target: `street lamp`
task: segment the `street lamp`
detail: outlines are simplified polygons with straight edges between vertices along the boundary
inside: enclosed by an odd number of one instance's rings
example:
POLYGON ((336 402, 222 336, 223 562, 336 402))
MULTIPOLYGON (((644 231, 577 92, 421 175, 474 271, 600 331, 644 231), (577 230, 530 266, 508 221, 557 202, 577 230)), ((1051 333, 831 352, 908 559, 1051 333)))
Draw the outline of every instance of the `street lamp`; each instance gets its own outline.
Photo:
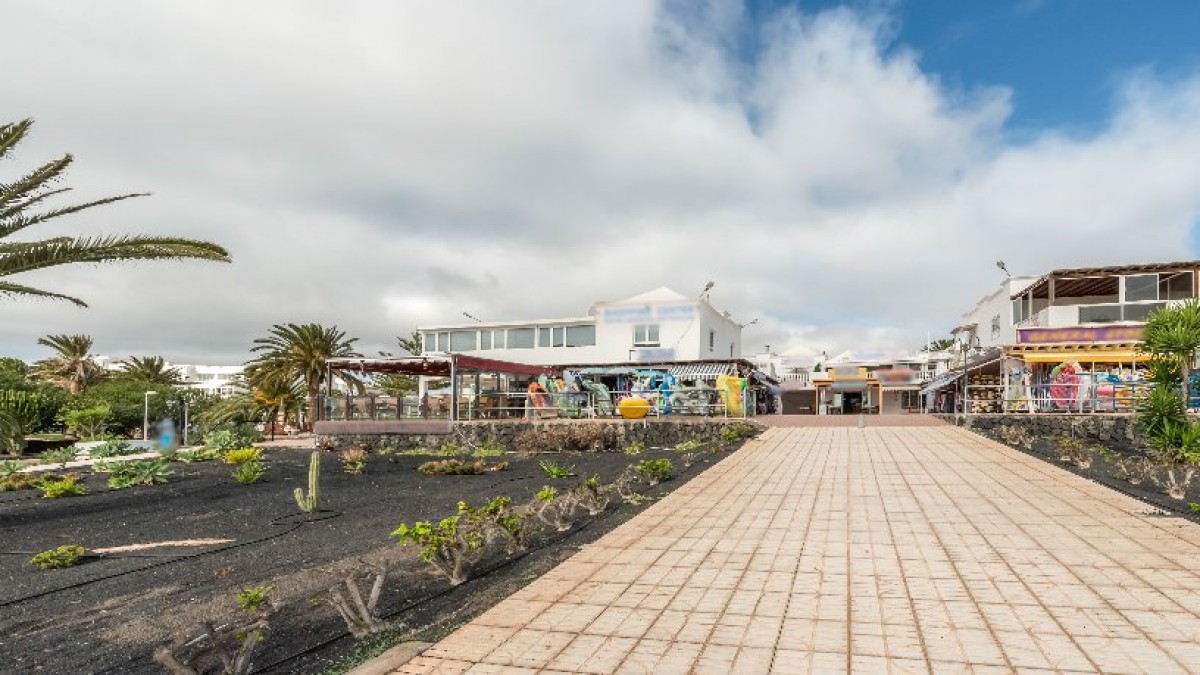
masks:
POLYGON ((146 391, 144 394, 144 413, 143 434, 142 441, 148 441, 149 426, 148 415, 148 400, 151 395, 157 395, 158 392, 154 391, 146 391))

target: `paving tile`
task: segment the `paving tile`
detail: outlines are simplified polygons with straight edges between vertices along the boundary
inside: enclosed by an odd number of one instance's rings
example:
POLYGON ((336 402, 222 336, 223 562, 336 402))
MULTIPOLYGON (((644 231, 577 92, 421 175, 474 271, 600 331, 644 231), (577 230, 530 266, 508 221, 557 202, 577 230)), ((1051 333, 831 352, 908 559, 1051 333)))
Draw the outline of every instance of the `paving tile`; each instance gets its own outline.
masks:
POLYGON ((466 672, 712 673, 907 672, 1185 672, 1200 661, 1200 531, 1192 522, 1139 516, 1140 503, 1011 449, 950 426, 884 426, 862 429, 822 426, 773 429, 432 647, 397 673, 466 672))

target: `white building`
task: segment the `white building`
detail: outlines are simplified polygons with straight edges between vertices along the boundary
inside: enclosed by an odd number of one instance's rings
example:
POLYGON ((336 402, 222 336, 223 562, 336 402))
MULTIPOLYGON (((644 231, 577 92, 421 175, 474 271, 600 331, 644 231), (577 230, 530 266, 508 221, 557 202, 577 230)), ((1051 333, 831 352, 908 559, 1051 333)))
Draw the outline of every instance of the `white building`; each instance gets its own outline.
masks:
MULTIPOLYGON (((181 386, 224 397, 232 395, 245 390, 243 377, 244 365, 216 365, 174 364, 170 362, 164 362, 164 367, 175 369, 179 376, 181 386)), ((124 360, 107 356, 98 356, 93 360, 105 370, 111 372, 121 372, 125 370, 124 360)))
POLYGON ((419 326, 424 354, 457 353, 520 363, 543 365, 568 365, 636 362, 653 363, 694 360, 740 358, 742 324, 710 306, 707 296, 689 298, 664 286, 620 301, 594 303, 585 316, 519 321, 481 322, 419 326))
POLYGON ((994 291, 977 302, 973 308, 963 314, 959 325, 953 329, 952 334, 970 350, 985 350, 996 347, 1002 348, 1017 343, 1016 323, 1020 320, 1014 311, 1013 297, 1029 288, 1039 278, 1035 277, 1011 277, 1004 280, 994 291))

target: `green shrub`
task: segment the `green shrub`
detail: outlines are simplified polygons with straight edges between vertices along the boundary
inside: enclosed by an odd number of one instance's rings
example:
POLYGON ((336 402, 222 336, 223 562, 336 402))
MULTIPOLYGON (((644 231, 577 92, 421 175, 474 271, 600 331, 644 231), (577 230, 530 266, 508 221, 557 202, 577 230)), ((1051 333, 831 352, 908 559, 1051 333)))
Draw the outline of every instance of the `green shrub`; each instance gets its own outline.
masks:
POLYGON ((75 460, 76 456, 76 450, 72 447, 44 451, 38 455, 39 461, 43 464, 63 464, 75 460))
POLYGON ((186 463, 212 461, 222 458, 219 452, 214 449, 205 447, 194 450, 183 450, 176 452, 171 455, 171 460, 186 463))
POLYGON ((363 473, 366 468, 367 451, 357 446, 356 448, 350 448, 342 452, 339 457, 342 463, 343 471, 348 474, 355 475, 363 473))
POLYGON ((238 465, 250 462, 258 462, 262 460, 263 454, 263 449, 252 447, 245 447, 226 451, 221 458, 223 462, 227 464, 238 465))
POLYGON ((33 473, 13 473, 0 478, 0 491, 16 491, 36 488, 43 481, 44 477, 33 473))
POLYGON ((417 470, 426 475, 481 475, 487 471, 487 465, 483 460, 469 461, 454 459, 443 460, 427 462, 419 466, 417 470))
POLYGON ((6 477, 16 473, 23 467, 22 463, 15 460, 5 460, 0 462, 0 477, 6 477))
POLYGON ((675 446, 675 450, 682 452, 690 452, 703 447, 704 443, 694 438, 692 438, 680 443, 675 446))
POLYGON ((543 461, 539 463, 541 470, 545 473, 547 477, 560 479, 567 478, 574 476, 574 466, 556 462, 543 461))
POLYGON ((473 454, 475 458, 492 458, 502 456, 507 452, 507 448, 493 437, 489 437, 476 448, 473 454))
POLYGON ((417 521, 411 525, 402 524, 390 534, 404 545, 412 544, 420 547, 418 556, 448 576, 452 585, 462 584, 468 577, 469 567, 485 554, 489 543, 498 537, 506 541, 506 552, 513 553, 527 546, 528 532, 528 512, 511 509, 509 498, 499 497, 478 508, 459 501, 457 515, 449 517, 435 523, 431 521, 417 521))
POLYGON ((237 595, 237 602, 242 611, 248 613, 256 613, 267 602, 268 596, 273 590, 273 586, 260 586, 242 589, 237 595))
POLYGON ((641 454, 646 451, 647 447, 643 442, 634 442, 625 448, 624 454, 634 456, 641 454))
POLYGON ((125 462, 105 466, 111 473, 107 483, 110 489, 123 489, 140 485, 152 485, 166 483, 173 474, 166 459, 159 459, 125 462))
POLYGON ((637 475, 651 485, 655 485, 660 482, 667 480, 671 477, 673 470, 673 465, 670 459, 644 460, 634 466, 634 470, 637 475))
POLYGON ((732 442, 756 436, 759 432, 758 427, 753 424, 745 422, 739 422, 733 425, 723 428, 720 435, 722 441, 728 442, 732 442))
POLYGON ((93 447, 87 451, 90 458, 102 458, 142 453, 143 449, 134 447, 128 442, 116 440, 112 440, 93 447))
POLYGON ((440 445, 437 454, 446 457, 455 457, 464 454, 462 446, 455 442, 451 441, 446 441, 440 445))
POLYGON ((43 492, 43 498, 50 499, 71 496, 77 496, 86 495, 88 492, 85 486, 78 483, 78 476, 73 474, 68 474, 56 479, 48 477, 41 481, 37 486, 43 492))
POLYGON ((231 474, 233 479, 240 484, 250 484, 260 482, 265 476, 266 470, 266 466, 263 462, 257 461, 249 461, 238 464, 231 474))
POLYGON ((236 429, 220 429, 208 432, 203 438, 204 446, 216 451, 222 455, 231 450, 248 447, 260 439, 259 434, 240 427, 236 429))
POLYGON ((65 545, 41 552, 30 559, 30 563, 42 570, 57 569, 69 567, 76 565, 81 557, 87 553, 87 549, 78 545, 65 545))

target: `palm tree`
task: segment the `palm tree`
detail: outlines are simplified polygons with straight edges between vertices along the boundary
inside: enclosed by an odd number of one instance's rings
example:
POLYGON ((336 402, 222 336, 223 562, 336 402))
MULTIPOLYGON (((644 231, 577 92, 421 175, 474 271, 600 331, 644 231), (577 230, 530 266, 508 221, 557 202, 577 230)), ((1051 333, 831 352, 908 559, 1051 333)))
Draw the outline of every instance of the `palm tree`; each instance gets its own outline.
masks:
POLYGON ((1145 325, 1141 350, 1151 354, 1157 359, 1173 364, 1182 374, 1185 407, 1190 407, 1190 371, 1200 347, 1200 300, 1190 299, 1180 304, 1154 312, 1145 325))
MULTIPOLYGON (((182 259, 189 258, 230 262, 228 252, 217 244, 191 239, 137 235, 82 237, 57 237, 36 241, 4 241, 9 237, 32 225, 97 206, 146 195, 142 193, 131 193, 69 206, 33 211, 46 200, 70 189, 53 186, 72 163, 73 157, 67 154, 39 167, 10 183, 0 183, 0 296, 48 298, 66 300, 80 306, 87 306, 81 299, 2 280, 8 276, 66 264, 158 259, 182 259)), ((4 158, 25 136, 32 124, 32 119, 0 125, 0 159, 4 158)))
MULTIPOLYGON (((261 354, 247 363, 246 379, 255 390, 277 391, 297 385, 306 397, 310 421, 322 388, 326 381, 326 362, 328 358, 362 356, 352 348, 357 338, 349 338, 335 326, 327 327, 316 323, 302 324, 274 324, 267 337, 255 339, 251 351, 261 354)), ((362 391, 362 382, 349 373, 337 372, 334 377, 344 382, 354 391, 362 391)))
POLYGON ((36 343, 53 349, 56 355, 36 363, 38 377, 64 388, 72 394, 84 393, 88 386, 102 380, 105 373, 89 353, 93 345, 93 337, 86 335, 64 335, 49 335, 38 339, 36 343))
POLYGON ((167 366, 163 358, 158 356, 150 356, 146 357, 131 357, 120 362, 124 369, 121 374, 122 378, 167 386, 172 386, 182 382, 182 378, 177 368, 167 366))

